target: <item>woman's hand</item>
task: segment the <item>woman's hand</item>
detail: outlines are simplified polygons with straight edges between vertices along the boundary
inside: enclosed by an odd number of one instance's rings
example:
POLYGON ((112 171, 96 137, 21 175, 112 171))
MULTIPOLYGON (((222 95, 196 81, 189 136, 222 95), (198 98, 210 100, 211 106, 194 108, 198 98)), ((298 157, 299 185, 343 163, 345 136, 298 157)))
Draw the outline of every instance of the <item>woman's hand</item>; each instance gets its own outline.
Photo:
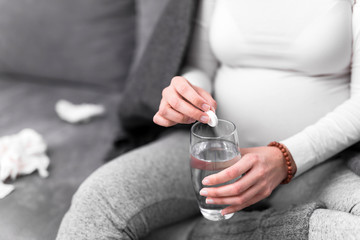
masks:
POLYGON ((200 192, 201 196, 206 196, 206 204, 220 204, 231 205, 221 211, 222 215, 233 213, 251 205, 269 196, 272 192, 287 176, 287 171, 282 152, 277 147, 258 147, 256 148, 249 148, 241 149, 242 158, 234 165, 215 174, 205 177, 202 182, 204 185, 208 186, 220 184, 227 182, 240 176, 245 173, 247 173, 234 183, 218 187, 205 187, 200 192))
POLYGON ((167 127, 175 125, 179 123, 188 124, 195 122, 196 120, 204 123, 208 123, 209 119, 208 115, 203 112, 211 109, 211 110, 215 111, 216 107, 216 103, 209 93, 199 87, 191 85, 185 78, 181 77, 174 77, 172 80, 170 85, 163 90, 162 95, 162 100, 161 100, 158 112, 154 116, 153 120, 156 124, 167 127))

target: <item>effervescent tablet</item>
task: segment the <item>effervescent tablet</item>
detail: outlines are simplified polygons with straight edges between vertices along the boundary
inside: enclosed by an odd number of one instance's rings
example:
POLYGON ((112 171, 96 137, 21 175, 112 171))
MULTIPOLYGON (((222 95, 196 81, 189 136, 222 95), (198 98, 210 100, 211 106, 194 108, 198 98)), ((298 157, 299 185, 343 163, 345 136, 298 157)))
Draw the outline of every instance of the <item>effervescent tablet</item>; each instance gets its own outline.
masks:
POLYGON ((217 126, 218 122, 218 119, 216 115, 213 111, 209 110, 210 111, 205 112, 209 117, 210 119, 208 123, 209 126, 213 127, 217 126))

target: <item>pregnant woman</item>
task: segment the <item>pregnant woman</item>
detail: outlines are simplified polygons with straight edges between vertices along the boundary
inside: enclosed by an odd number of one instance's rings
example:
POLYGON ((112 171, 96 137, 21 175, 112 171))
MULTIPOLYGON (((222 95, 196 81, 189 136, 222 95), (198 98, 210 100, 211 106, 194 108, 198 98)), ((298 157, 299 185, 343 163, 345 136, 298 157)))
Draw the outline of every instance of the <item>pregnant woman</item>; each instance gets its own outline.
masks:
MULTIPOLYGON (((219 117, 234 122, 237 127, 242 158, 237 164, 219 173, 206 178, 207 185, 213 185, 234 179, 246 172, 245 176, 233 184, 221 187, 204 189, 201 193, 212 204, 228 204, 221 214, 233 213, 265 199, 274 207, 280 208, 314 199, 324 202, 327 208, 314 210, 310 218, 309 239, 349 239, 360 235, 360 179, 344 166, 343 161, 337 154, 360 140, 360 4, 353 0, 260 0, 256 1, 240 0, 203 0, 200 5, 191 44, 183 74, 172 79, 171 84, 163 90, 163 96, 154 120, 156 124, 167 127, 179 124, 190 124, 196 121, 208 123, 209 118, 204 112, 210 110, 216 111, 219 117), (282 143, 269 146, 273 140, 282 143)), ((189 174, 188 157, 189 131, 179 130, 165 134, 155 142, 124 155, 101 168, 86 180, 74 197, 72 205, 63 221, 57 239, 138 239, 156 228, 183 220, 199 213, 189 174)))

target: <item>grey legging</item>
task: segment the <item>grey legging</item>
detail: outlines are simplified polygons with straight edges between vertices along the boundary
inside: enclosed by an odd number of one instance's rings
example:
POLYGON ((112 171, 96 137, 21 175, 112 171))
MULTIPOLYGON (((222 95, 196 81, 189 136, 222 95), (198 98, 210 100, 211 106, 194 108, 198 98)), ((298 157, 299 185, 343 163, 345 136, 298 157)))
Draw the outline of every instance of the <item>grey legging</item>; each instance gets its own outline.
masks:
MULTIPOLYGON (((178 131, 167 135, 152 143, 121 156, 97 170, 82 184, 73 198, 72 204, 60 227, 57 239, 89 239, 139 239, 158 227, 167 225, 184 220, 199 213, 191 182, 188 161, 189 133, 184 131, 178 131)), ((276 208, 283 208, 295 203, 301 203, 311 199, 319 199, 324 202, 329 209, 321 209, 315 210, 310 219, 310 239, 356 239, 360 234, 360 178, 345 167, 341 160, 330 160, 294 179, 290 184, 278 187, 269 198, 269 202, 276 208)))

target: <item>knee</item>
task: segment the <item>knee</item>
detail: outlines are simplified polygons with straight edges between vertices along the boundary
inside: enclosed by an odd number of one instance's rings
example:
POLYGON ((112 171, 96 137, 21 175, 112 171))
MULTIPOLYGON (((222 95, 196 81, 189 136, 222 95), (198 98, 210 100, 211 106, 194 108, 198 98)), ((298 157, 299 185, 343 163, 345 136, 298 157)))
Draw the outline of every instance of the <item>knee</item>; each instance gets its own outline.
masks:
POLYGON ((89 209, 98 208, 105 209, 103 205, 107 204, 113 206, 113 207, 122 200, 126 201, 125 197, 127 196, 121 192, 127 192, 125 188, 130 185, 129 180, 129 174, 128 174, 131 169, 127 163, 127 159, 123 157, 116 159, 101 167, 94 172, 82 183, 73 197, 72 204, 80 205, 86 208, 91 208, 89 209))
POLYGON ((110 216, 114 216, 114 211, 116 211, 116 216, 121 217, 126 213, 119 211, 123 209, 120 205, 128 201, 127 196, 124 191, 127 176, 122 174, 115 174, 122 169, 117 166, 113 166, 116 165, 112 162, 101 167, 88 177, 80 186, 74 195, 72 201, 72 206, 78 210, 76 211, 82 211, 95 221, 95 220, 100 221, 104 218, 110 216))
MULTIPOLYGON (((125 230, 126 226, 121 208, 114 208, 114 196, 111 196, 111 192, 112 186, 107 186, 109 179, 104 179, 103 170, 99 170, 87 178, 81 185, 73 197, 71 205, 62 222, 58 234, 58 239, 105 239, 109 238, 122 239, 134 239, 125 230)), ((121 202, 123 200, 119 199, 117 200, 121 202)))
POLYGON ((106 193, 104 187, 95 179, 91 176, 90 176, 80 185, 78 189, 73 196, 72 201, 72 206, 76 206, 76 209, 89 209, 100 208, 100 205, 104 203, 102 200, 106 198, 106 193))

